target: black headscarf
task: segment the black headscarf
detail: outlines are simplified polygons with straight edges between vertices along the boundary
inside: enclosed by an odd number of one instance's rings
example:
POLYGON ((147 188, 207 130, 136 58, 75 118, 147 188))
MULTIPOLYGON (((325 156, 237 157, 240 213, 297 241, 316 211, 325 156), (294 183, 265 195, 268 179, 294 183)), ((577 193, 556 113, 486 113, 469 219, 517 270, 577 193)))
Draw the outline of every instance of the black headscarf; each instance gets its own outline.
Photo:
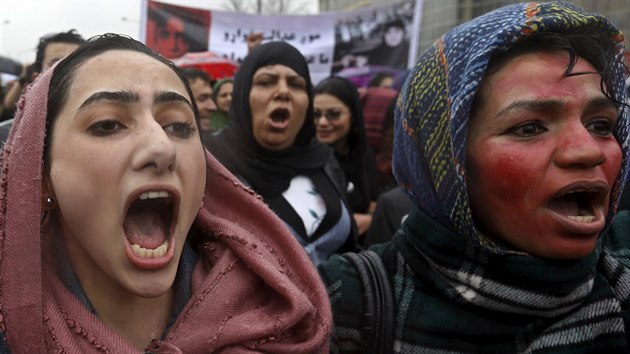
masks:
POLYGON ((240 66, 234 80, 233 97, 229 112, 230 122, 228 127, 208 142, 208 150, 233 173, 242 178, 264 197, 277 197, 288 188, 292 178, 299 174, 310 175, 321 170, 331 156, 330 149, 315 139, 315 129, 313 115, 313 98, 312 85, 306 60, 297 49, 285 42, 271 42, 259 46, 251 51, 240 66), (252 116, 249 104, 249 95, 251 90, 253 76, 258 69, 269 65, 284 65, 292 69, 306 81, 309 104, 304 122, 292 146, 281 151, 271 151, 260 146, 256 141, 253 134, 252 116))

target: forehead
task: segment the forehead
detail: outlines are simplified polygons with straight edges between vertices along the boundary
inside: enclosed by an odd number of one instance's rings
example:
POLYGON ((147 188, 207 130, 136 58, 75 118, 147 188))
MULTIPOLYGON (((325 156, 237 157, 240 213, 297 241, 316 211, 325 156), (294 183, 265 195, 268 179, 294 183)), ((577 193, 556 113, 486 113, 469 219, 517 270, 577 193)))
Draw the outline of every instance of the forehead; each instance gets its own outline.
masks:
POLYGON ((336 106, 334 107, 341 106, 346 106, 343 101, 342 101, 337 97, 334 95, 327 93, 323 93, 321 94, 317 94, 314 99, 314 104, 317 106, 336 106))
POLYGON ((219 91, 222 92, 231 91, 233 88, 233 83, 231 82, 226 82, 219 87, 219 91))
POLYGON ((205 81, 201 79, 197 78, 194 78, 190 83, 191 91, 192 89, 194 95, 198 92, 203 91, 212 90, 211 86, 205 81))
POLYGON ((603 95, 600 88, 601 77, 593 66, 582 58, 578 58, 576 65, 572 69, 571 73, 594 73, 585 75, 567 76, 565 72, 569 63, 568 53, 562 52, 546 53, 534 52, 520 55, 510 59, 501 66, 498 70, 484 78, 482 85, 482 90, 491 90, 492 95, 483 95, 484 102, 511 94, 516 96, 520 95, 524 98, 540 98, 562 96, 582 96, 603 95))
POLYGON ((256 70, 254 76, 265 74, 281 75, 292 76, 297 76, 301 77, 295 70, 287 66, 280 64, 276 64, 274 65, 270 65, 261 67, 256 70))
POLYGON ((182 20, 174 16, 167 20, 166 25, 167 28, 173 31, 183 31, 183 29, 184 25, 182 20))
POLYGON ((172 91, 188 97, 184 84, 174 71, 165 64, 146 54, 129 50, 111 50, 89 59, 79 66, 74 73, 69 96, 70 100, 75 99, 79 101, 99 91, 117 91, 124 90, 136 93, 141 97, 145 96, 152 97, 156 92, 165 91, 172 91))
POLYGON ((43 63, 41 63, 45 66, 49 66, 52 61, 58 60, 66 56, 76 50, 80 45, 72 43, 56 42, 52 42, 47 44, 44 52, 43 63))

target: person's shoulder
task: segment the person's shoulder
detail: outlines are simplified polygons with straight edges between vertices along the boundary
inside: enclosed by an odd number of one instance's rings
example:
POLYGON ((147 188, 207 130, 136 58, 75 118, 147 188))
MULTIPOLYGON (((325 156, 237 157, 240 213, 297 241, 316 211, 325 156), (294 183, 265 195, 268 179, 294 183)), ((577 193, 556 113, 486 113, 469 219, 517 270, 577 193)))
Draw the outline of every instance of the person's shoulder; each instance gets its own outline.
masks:
MULTIPOLYGON (((334 322, 336 329, 347 329, 360 330, 364 325, 364 313, 365 311, 364 300, 365 285, 358 269, 348 255, 349 254, 341 255, 336 254, 332 256, 325 262, 318 266, 319 273, 326 287, 330 301, 334 322)), ((374 247, 370 248, 380 257, 383 257, 383 252, 384 246, 378 245, 382 248, 374 247)), ((333 342, 339 341, 338 336, 344 337, 345 330, 337 332, 333 336, 333 342)), ((391 274, 388 274, 388 278, 391 278, 391 274)))
MULTIPOLYGON (((318 266, 318 270, 322 279, 329 289, 329 295, 331 295, 331 291, 338 291, 343 285, 344 289, 344 296, 348 295, 347 293, 356 292, 357 296, 362 293, 360 276, 357 269, 347 256, 337 254, 333 254, 329 259, 318 266)), ((385 250, 391 244, 378 244, 369 249, 374 252, 380 257, 384 257, 385 250)))
POLYGON ((396 187, 389 190, 383 193, 379 197, 379 202, 387 203, 393 205, 406 204, 410 203, 410 199, 400 187, 396 187))

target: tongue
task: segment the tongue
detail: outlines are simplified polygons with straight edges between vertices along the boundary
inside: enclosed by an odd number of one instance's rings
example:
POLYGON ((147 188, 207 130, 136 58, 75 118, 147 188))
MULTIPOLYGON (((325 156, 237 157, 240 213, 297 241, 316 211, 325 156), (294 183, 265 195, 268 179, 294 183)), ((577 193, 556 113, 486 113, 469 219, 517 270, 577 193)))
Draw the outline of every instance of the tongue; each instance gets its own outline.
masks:
POLYGON ((166 221, 159 212, 151 211, 144 211, 140 212, 129 213, 125 219, 123 226, 128 240, 133 244, 137 244, 141 247, 149 249, 154 249, 158 247, 167 240, 167 228, 166 221))
POLYGON ((287 127, 289 123, 289 121, 288 116, 284 116, 280 117, 272 116, 270 120, 270 126, 274 129, 283 129, 287 127))
POLYGON ((567 197, 561 197, 548 202, 548 208, 560 214, 570 216, 578 216, 580 213, 580 209, 578 203, 574 199, 567 197))

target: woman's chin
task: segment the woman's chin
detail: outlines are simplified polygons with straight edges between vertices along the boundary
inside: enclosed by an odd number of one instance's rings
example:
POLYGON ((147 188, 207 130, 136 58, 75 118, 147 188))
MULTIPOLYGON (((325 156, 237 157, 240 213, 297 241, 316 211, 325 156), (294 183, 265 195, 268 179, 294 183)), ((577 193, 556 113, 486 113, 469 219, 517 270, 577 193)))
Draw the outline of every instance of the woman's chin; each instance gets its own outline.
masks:
POLYGON ((164 295, 170 291, 173 287, 174 279, 174 274, 172 277, 168 276, 154 277, 143 277, 146 279, 139 280, 134 284, 132 289, 128 289, 131 293, 139 297, 146 298, 156 298, 164 295))

